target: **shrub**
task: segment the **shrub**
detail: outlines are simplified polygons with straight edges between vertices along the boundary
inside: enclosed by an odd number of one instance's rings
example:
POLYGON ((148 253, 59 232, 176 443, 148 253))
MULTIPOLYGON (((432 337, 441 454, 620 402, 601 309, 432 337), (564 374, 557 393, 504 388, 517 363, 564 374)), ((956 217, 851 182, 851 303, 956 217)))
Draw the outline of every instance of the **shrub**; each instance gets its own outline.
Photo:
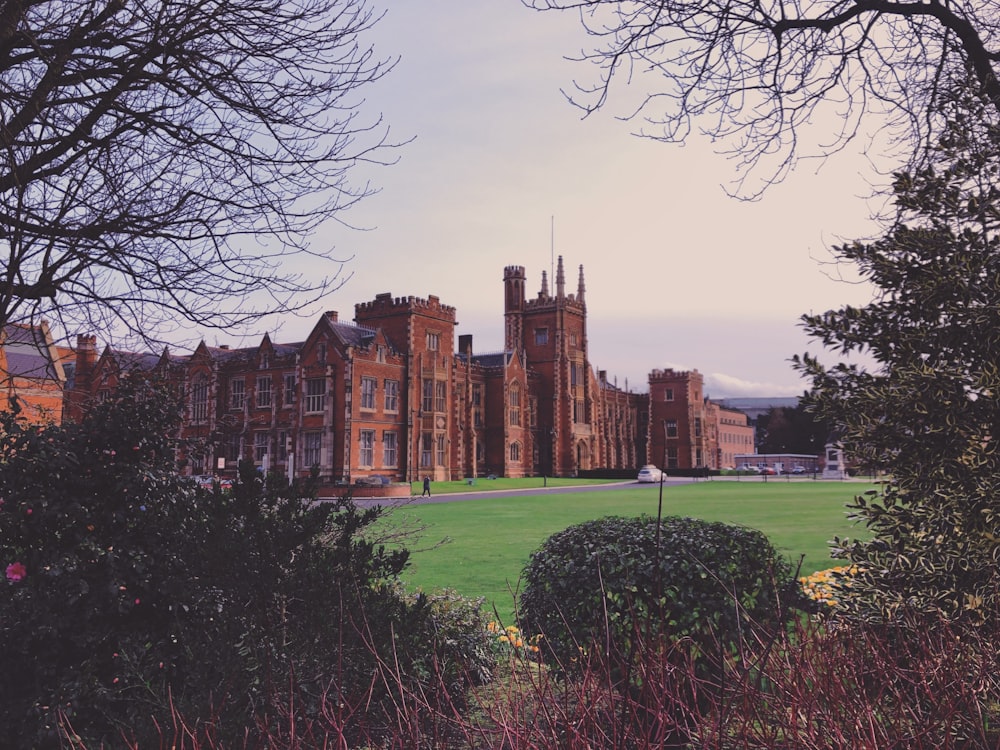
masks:
POLYGON ((61 717, 89 747, 120 746, 124 734, 141 747, 157 746, 159 734, 152 719, 166 727, 178 713, 191 727, 207 723, 217 741, 242 747, 245 732, 268 731, 277 720, 317 717, 334 707, 344 719, 339 728, 344 736, 370 734, 396 721, 394 700, 404 688, 434 703, 438 692, 460 694, 464 680, 482 672, 482 662, 460 637, 466 627, 483 639, 484 627, 456 604, 453 613, 426 597, 403 597, 396 580, 407 562, 406 550, 388 550, 365 537, 381 509, 360 510, 348 499, 314 503, 314 485, 271 477, 259 482, 248 464, 231 493, 204 491, 177 475, 174 458, 179 401, 162 385, 137 381, 121 385, 116 396, 95 408, 83 424, 37 429, 10 413, 0 418, 0 543, 5 571, 0 611, 0 747, 59 747, 61 717), (275 706, 289 690, 294 690, 295 701, 275 706))
POLYGON ((674 640, 686 638, 703 650, 733 647, 756 629, 773 627, 783 621, 797 589, 787 562, 778 555, 763 534, 752 529, 685 518, 666 519, 609 517, 573 526, 548 538, 530 559, 523 573, 524 589, 519 601, 520 624, 527 633, 543 633, 546 656, 565 667, 583 650, 598 645, 605 649, 613 646, 622 654, 635 653, 644 639, 648 647, 661 636, 674 640))

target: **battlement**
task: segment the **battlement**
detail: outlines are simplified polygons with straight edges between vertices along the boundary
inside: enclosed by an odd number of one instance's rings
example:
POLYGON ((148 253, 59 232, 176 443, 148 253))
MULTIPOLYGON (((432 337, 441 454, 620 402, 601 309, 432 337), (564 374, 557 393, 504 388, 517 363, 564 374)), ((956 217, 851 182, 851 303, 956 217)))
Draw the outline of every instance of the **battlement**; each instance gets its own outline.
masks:
POLYGON ((649 381, 673 379, 685 379, 700 376, 700 372, 696 369, 688 371, 684 370, 675 370, 672 368, 661 369, 655 369, 650 372, 649 381))
POLYGON ((394 297, 389 293, 382 293, 377 295, 373 301, 355 304, 355 317, 380 316, 404 313, 430 313, 455 319, 456 313, 456 307, 442 304, 437 296, 431 294, 425 299, 413 296, 399 297, 394 297))
POLYGON ((560 305, 572 309, 576 309, 582 313, 585 309, 584 303, 578 301, 575 295, 570 294, 561 299, 556 297, 548 296, 540 296, 536 298, 526 300, 523 308, 525 312, 533 312, 554 309, 560 305))
POLYGON ((526 279, 525 266, 511 265, 504 268, 504 280, 515 278, 526 279))

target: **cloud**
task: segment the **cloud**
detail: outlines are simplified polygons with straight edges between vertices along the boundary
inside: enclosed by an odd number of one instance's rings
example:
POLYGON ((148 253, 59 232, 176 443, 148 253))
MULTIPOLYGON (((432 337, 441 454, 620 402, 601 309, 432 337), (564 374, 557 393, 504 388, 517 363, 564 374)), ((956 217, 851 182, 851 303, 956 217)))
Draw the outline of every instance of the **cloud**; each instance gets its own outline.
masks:
POLYGON ((799 396, 805 390, 804 386, 793 386, 786 383, 781 384, 770 382, 751 381, 723 373, 713 372, 705 375, 705 393, 713 398, 766 397, 799 396))

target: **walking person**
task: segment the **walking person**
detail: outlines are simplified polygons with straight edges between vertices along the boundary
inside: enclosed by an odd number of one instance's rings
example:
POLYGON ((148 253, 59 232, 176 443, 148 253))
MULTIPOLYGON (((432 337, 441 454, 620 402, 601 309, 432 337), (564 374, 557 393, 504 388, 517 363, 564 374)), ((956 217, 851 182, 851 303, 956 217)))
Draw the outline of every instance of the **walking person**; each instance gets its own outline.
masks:
POLYGON ((421 497, 425 496, 430 497, 431 495, 430 482, 430 478, 426 475, 423 480, 423 491, 421 497))

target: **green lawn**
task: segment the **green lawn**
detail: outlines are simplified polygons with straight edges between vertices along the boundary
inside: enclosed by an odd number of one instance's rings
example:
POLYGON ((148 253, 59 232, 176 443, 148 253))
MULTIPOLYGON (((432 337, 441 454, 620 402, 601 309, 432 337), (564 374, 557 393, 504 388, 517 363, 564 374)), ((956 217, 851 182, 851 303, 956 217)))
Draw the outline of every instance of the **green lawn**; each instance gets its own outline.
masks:
MULTIPOLYGON (((402 576, 409 586, 429 591, 449 587, 468 597, 483 597, 506 618, 514 606, 510 591, 517 588, 519 575, 529 556, 549 535, 576 523, 608 515, 657 514, 659 485, 629 487, 561 495, 534 495, 406 506, 393 510, 392 521, 405 527, 423 527, 418 536, 405 543, 413 551, 412 563, 402 576)), ((795 564, 804 554, 803 575, 837 564, 830 558, 827 542, 834 536, 856 536, 864 531, 847 520, 845 504, 871 485, 852 482, 773 481, 707 481, 663 487, 663 515, 682 515, 749 526, 765 532, 774 546, 795 564)))

